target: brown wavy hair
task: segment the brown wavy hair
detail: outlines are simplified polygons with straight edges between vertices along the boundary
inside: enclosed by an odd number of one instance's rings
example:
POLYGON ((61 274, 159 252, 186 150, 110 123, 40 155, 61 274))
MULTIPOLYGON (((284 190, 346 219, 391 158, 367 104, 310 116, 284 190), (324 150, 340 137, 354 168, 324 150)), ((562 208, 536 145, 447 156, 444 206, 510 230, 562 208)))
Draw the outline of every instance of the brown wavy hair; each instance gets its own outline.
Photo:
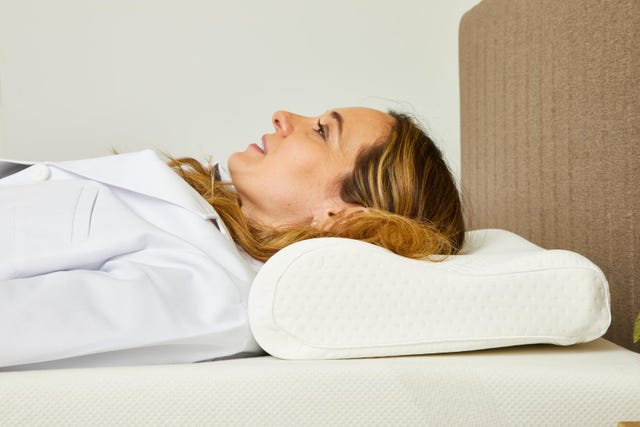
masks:
POLYGON ((431 255, 455 255, 463 246, 465 229, 460 196, 451 172, 437 146, 410 116, 389 110, 395 121, 386 139, 360 152, 356 160, 353 172, 343 177, 338 177, 341 198, 346 202, 359 204, 368 209, 349 215, 335 215, 330 226, 321 229, 308 225, 274 228, 250 221, 241 212, 239 197, 231 183, 214 180, 214 167, 210 160, 206 166, 192 157, 174 158, 167 155, 168 165, 211 204, 225 223, 234 241, 256 260, 265 261, 282 248, 302 240, 319 237, 339 237, 355 239, 378 245, 402 256, 419 259, 442 260, 431 255))

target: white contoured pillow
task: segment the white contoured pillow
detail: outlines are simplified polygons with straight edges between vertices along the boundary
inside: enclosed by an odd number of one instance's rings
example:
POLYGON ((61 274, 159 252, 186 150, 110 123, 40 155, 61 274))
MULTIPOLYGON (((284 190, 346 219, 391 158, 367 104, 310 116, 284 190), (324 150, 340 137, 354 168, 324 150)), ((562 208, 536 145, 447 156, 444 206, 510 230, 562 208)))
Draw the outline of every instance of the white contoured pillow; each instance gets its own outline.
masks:
POLYGON ((584 256, 565 250, 545 250, 515 234, 504 230, 488 229, 468 232, 463 252, 442 262, 417 261, 405 258, 373 245, 353 240, 334 238, 311 239, 289 246, 272 257, 258 273, 249 295, 249 318, 252 331, 259 345, 271 355, 288 359, 325 359, 406 355, 462 351, 538 343, 567 345, 594 340, 605 333, 611 321, 608 283, 602 271, 584 256))

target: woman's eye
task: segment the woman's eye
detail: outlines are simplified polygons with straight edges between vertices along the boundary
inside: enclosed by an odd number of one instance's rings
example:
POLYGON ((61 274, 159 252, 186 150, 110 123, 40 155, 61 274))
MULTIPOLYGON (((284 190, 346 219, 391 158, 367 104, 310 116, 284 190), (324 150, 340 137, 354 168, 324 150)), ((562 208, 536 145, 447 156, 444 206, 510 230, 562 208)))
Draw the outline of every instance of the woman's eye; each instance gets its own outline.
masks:
POLYGON ((325 127, 319 120, 317 123, 317 129, 313 129, 317 132, 322 136, 322 138, 326 140, 327 138, 325 127))

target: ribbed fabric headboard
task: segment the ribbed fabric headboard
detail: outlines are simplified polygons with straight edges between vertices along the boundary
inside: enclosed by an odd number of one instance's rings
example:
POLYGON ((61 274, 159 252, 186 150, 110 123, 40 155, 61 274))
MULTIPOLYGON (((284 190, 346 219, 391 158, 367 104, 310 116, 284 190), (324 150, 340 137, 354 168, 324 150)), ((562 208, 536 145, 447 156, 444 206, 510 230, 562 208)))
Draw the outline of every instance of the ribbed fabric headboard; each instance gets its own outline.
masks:
POLYGON ((603 269, 610 283, 613 319, 606 338, 635 351, 640 351, 640 342, 633 344, 633 325, 640 308, 640 0, 595 1, 591 0, 484 0, 462 17, 459 34, 461 117, 462 189, 468 203, 467 217, 471 228, 504 228, 523 235, 543 247, 568 249, 584 254, 603 269))

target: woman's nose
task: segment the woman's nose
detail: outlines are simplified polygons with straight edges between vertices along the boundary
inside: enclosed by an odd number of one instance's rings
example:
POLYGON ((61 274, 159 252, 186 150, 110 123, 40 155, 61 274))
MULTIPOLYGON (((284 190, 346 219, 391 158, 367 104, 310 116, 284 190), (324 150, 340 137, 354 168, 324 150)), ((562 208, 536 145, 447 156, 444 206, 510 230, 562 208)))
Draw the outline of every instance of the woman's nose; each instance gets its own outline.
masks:
POLYGON ((278 111, 273 114, 272 121, 274 127, 276 132, 286 137, 293 129, 293 123, 292 114, 286 111, 278 111))

